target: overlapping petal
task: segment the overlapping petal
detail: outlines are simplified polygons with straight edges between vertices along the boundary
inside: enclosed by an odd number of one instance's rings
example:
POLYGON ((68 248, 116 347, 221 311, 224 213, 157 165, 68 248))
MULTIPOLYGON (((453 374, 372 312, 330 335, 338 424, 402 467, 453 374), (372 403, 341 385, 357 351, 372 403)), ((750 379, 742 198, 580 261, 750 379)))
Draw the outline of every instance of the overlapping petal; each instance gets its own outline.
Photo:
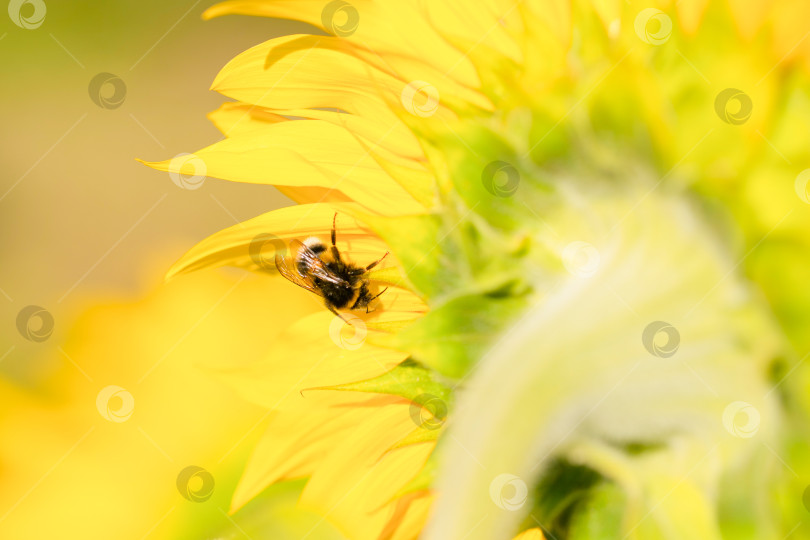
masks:
MULTIPOLYGON (((407 501, 397 501, 392 498, 418 471, 432 449, 432 445, 418 445, 392 450, 392 445, 414 427, 409 413, 410 403, 400 398, 324 390, 309 397, 294 410, 280 411, 273 416, 264 437, 255 450, 234 497, 234 509, 239 507, 270 484, 277 481, 306 476, 310 478, 302 496, 301 505, 317 510, 335 522, 352 538, 376 538, 386 529, 400 529, 395 523, 406 514, 409 503, 424 495, 409 497, 407 501), (391 518, 398 518, 392 527, 391 518)), ((412 537, 420 528, 414 528, 407 537, 412 537)))
MULTIPOLYGON (((360 21, 343 35, 344 41, 354 48, 356 54, 372 65, 383 63, 404 80, 436 80, 435 84, 448 95, 460 95, 465 90, 476 89, 481 85, 478 75, 464 51, 456 48, 440 37, 428 22, 423 9, 418 2, 375 2, 366 1, 352 3, 349 7, 360 21)), ((205 16, 212 17, 235 13, 292 19, 311 24, 331 34, 340 32, 339 22, 325 14, 325 2, 307 0, 303 2, 251 0, 237 0, 220 3, 207 10, 205 16)))
POLYGON ((275 346, 269 351, 266 357, 237 364, 230 360, 223 366, 211 366, 220 377, 231 384, 246 399, 272 410, 284 409, 294 411, 318 392, 317 388, 342 384, 375 377, 388 371, 407 358, 407 354, 400 351, 376 347, 366 342, 369 330, 362 321, 354 323, 355 328, 346 328, 344 322, 324 310, 296 321, 278 335, 275 346))
MULTIPOLYGON (((339 191, 366 208, 393 215, 401 215, 424 211, 424 207, 386 173, 367 149, 363 148, 345 129, 318 119, 270 123, 266 129, 237 133, 215 144, 196 152, 195 156, 204 163, 208 176, 240 182, 296 187, 315 187, 339 191)), ((147 164, 155 169, 184 174, 195 174, 194 163, 166 160, 147 164)))

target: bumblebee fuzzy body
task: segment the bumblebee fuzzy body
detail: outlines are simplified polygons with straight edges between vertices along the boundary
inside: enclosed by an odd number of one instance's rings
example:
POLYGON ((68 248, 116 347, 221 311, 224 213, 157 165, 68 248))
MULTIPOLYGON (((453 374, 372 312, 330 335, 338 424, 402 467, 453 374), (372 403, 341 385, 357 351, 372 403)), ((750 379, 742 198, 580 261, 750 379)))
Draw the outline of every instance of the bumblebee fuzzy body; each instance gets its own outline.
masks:
POLYGON ((279 255, 276 256, 276 267, 283 276, 294 283, 323 297, 327 308, 339 316, 338 309, 356 309, 365 307, 368 313, 368 305, 386 289, 372 297, 369 287, 368 271, 384 259, 387 253, 380 259, 363 268, 343 259, 335 244, 336 239, 335 216, 331 237, 332 245, 328 246, 318 238, 311 237, 302 242, 295 240, 290 243, 295 253, 291 262, 279 255))
MULTIPOLYGON (((367 306, 371 298, 368 289, 368 279, 364 275, 366 270, 351 263, 334 259, 324 243, 316 237, 310 237, 302 243, 321 259, 329 273, 342 279, 344 283, 336 283, 332 280, 322 279, 316 275, 312 276, 313 285, 319 290, 327 303, 337 309, 353 309, 367 306)), ((299 251, 296 255, 296 266, 300 275, 304 276, 312 274, 311 263, 299 251)))

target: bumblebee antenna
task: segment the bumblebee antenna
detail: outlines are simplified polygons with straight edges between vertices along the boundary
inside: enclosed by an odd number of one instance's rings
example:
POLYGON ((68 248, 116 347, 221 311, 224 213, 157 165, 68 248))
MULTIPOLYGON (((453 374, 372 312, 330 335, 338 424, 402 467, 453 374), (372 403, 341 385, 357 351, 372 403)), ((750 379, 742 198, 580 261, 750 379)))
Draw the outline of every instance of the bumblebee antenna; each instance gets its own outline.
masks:
POLYGON ((365 271, 367 272, 369 271, 381 262, 387 257, 390 252, 386 252, 381 258, 376 261, 371 263, 367 266, 366 265, 365 271))

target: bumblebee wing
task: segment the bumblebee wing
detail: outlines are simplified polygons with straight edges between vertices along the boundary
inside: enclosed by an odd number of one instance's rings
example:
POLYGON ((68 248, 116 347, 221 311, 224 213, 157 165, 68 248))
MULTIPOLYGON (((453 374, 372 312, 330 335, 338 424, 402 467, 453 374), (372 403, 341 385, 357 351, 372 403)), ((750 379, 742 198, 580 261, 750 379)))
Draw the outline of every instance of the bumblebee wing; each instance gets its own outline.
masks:
POLYGON ((304 263, 313 276, 336 285, 346 286, 350 283, 341 278, 328 268, 324 262, 319 256, 303 243, 297 240, 293 240, 290 245, 296 250, 298 260, 304 263))
POLYGON ((275 264, 280 274, 288 280, 297 285, 320 296, 322 296, 321 292, 317 289, 311 279, 298 273, 298 272, 294 265, 291 265, 289 259, 277 254, 275 257, 275 264))

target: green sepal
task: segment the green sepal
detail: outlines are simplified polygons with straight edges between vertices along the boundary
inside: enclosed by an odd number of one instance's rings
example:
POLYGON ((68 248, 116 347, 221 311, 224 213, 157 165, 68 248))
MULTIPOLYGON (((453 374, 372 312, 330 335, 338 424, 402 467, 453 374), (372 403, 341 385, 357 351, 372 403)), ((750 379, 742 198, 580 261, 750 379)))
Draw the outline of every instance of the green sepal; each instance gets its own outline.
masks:
POLYGON ((523 527, 531 526, 536 519, 543 528, 554 536, 567 535, 569 522, 572 514, 575 510, 589 495, 592 488, 601 481, 601 476, 591 468, 559 460, 554 463, 538 482, 534 489, 533 502, 533 508, 530 514, 524 522, 523 527))
POLYGON ((377 377, 351 383, 317 388, 324 390, 351 391, 395 395, 409 400, 421 406, 425 405, 430 401, 438 398, 447 407, 452 402, 452 390, 450 386, 441 380, 440 376, 410 360, 407 360, 395 368, 377 377))
POLYGON ((416 360, 446 376, 453 378, 461 378, 471 367, 476 358, 480 358, 491 345, 493 340, 514 317, 526 307, 526 297, 501 296, 488 294, 471 294, 452 299, 441 306, 430 311, 416 322, 386 340, 386 345, 410 352, 416 360))
POLYGON ((204 536, 196 522, 189 524, 182 538, 217 538, 221 540, 238 540, 246 538, 301 538, 305 535, 314 540, 337 540, 344 537, 335 526, 312 510, 299 507, 298 501, 308 479, 300 479, 279 482, 270 486, 239 510, 230 516, 222 511, 216 512, 209 506, 208 514, 219 517, 220 526, 208 531, 204 536))
POLYGON ((420 426, 390 448, 392 450, 415 444, 438 441, 440 436, 444 430, 444 426, 432 429, 421 427, 420 426))
POLYGON ((439 293, 443 287, 456 281, 454 268, 445 266, 443 258, 450 255, 441 234, 441 223, 438 217, 431 215, 418 215, 393 217, 368 215, 357 216, 385 241, 401 264, 405 277, 420 295, 427 297, 431 297, 439 293))
POLYGON ((532 221, 531 211, 525 204, 532 189, 529 176, 520 157, 516 155, 513 148, 486 128, 476 126, 461 134, 467 145, 460 144, 453 133, 445 134, 438 144, 442 151, 452 173, 453 190, 456 196, 461 198, 465 206, 484 218, 488 223, 497 228, 510 231, 519 229, 532 221), (471 160, 469 147, 473 149, 477 157, 471 160))
POLYGON ((584 501, 573 512, 570 521, 569 536, 570 540, 611 540, 622 537, 622 524, 626 499, 624 493, 616 484, 609 482, 602 482, 589 491, 584 501))

